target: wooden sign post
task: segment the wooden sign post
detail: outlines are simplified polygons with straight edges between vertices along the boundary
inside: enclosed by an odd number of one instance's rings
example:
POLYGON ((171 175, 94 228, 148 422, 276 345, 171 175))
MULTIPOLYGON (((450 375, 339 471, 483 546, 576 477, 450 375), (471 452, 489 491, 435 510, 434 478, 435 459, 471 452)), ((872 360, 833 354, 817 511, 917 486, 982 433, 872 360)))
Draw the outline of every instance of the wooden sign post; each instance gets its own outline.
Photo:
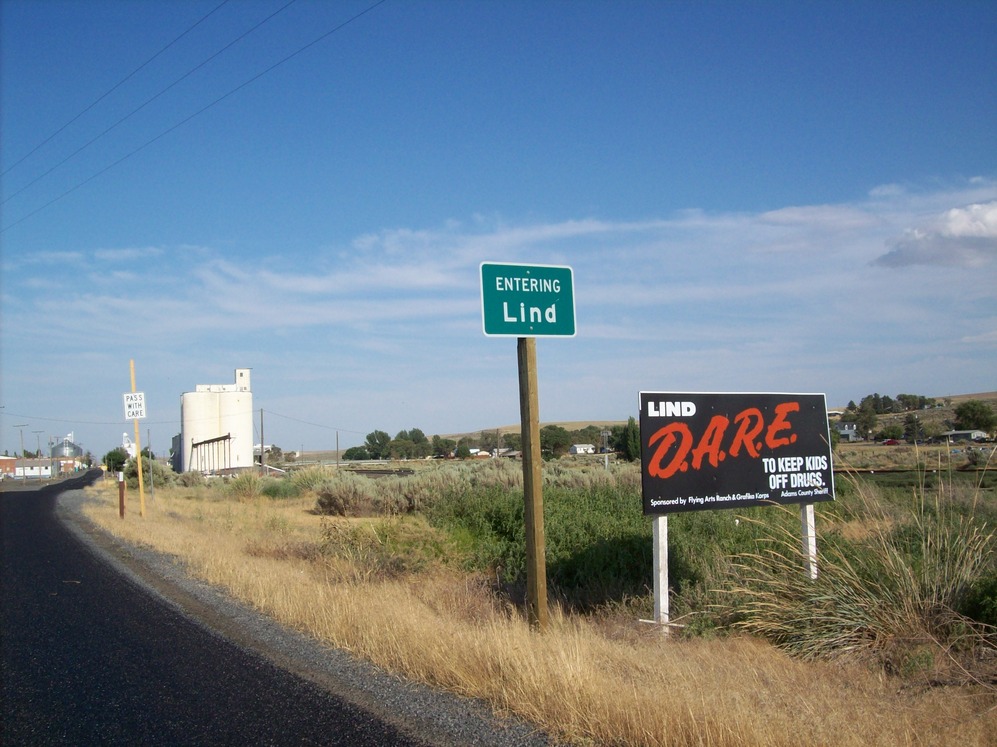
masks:
POLYGON ((131 395, 126 394, 124 398, 126 419, 132 419, 134 423, 136 453, 140 502, 140 516, 145 518, 145 504, 142 457, 140 438, 139 419, 146 418, 144 393, 136 391, 136 381, 134 360, 130 359, 131 395))
POLYGON ((527 613, 530 624, 542 630, 547 626, 547 603, 542 484, 542 464, 539 433, 539 413, 535 338, 518 338, 518 353, 524 488, 524 505, 527 577, 527 613))
POLYGON ((483 262, 480 267, 483 329, 486 336, 517 337, 524 487, 524 518, 527 567, 527 613, 530 624, 543 632, 548 621, 542 488, 542 467, 539 428, 539 405, 535 337, 540 336, 575 336, 575 312, 572 268, 564 266, 538 265, 519 265, 483 262))

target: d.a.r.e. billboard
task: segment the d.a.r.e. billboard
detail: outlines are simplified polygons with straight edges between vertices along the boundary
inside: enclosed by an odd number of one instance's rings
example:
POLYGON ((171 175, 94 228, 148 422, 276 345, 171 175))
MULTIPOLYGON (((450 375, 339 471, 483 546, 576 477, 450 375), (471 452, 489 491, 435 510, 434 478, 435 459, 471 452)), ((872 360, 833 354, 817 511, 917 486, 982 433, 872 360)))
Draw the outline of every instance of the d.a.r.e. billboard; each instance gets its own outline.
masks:
POLYGON ((770 504, 812 503, 834 499, 834 490, 825 396, 820 394, 640 392, 640 421, 643 509, 648 515, 697 510, 749 507, 770 504))

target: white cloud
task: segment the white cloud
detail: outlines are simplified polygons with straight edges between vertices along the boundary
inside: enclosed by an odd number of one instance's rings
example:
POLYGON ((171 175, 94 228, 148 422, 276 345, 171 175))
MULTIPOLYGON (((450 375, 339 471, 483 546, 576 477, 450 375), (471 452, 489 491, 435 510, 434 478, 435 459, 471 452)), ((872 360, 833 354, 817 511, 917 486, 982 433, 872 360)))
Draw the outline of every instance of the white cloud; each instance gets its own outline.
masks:
POLYGON ((997 257, 997 200, 992 202, 949 209, 925 226, 906 230, 902 236, 890 242, 891 250, 876 259, 875 264, 890 267, 904 267, 918 265, 949 266, 971 268, 979 268, 993 264, 997 257))
POLYGON ((94 258, 99 261, 104 262, 128 262, 145 259, 153 258, 162 255, 163 251, 160 247, 138 247, 134 248, 99 249, 94 252, 94 258))
POLYGON ((85 260, 85 254, 80 251, 42 251, 24 255, 20 255, 15 258, 10 258, 12 265, 11 270, 15 269, 20 265, 45 265, 52 266, 81 265, 85 260))

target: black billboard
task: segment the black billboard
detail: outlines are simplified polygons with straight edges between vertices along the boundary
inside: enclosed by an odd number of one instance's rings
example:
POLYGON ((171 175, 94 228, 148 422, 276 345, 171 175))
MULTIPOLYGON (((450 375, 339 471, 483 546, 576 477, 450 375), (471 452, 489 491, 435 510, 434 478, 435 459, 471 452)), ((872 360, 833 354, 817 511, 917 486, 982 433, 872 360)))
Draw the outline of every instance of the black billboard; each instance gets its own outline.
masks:
POLYGON ((748 507, 771 504, 815 503, 834 499, 832 467, 825 396, 820 394, 640 392, 640 421, 643 509, 646 516, 686 511, 748 507))

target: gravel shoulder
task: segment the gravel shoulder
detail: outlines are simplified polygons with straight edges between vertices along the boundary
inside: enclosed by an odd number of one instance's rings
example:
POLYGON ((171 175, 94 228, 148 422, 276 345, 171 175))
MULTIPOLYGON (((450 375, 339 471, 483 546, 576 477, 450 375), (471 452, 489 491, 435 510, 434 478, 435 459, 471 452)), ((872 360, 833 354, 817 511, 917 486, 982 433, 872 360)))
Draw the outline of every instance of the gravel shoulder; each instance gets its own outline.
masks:
POLYGON ((83 490, 69 490, 59 495, 55 513, 67 529, 99 557, 134 584, 142 588, 205 629, 357 705, 429 745, 493 745, 497 747, 529 747, 555 743, 532 726, 514 719, 495 717, 486 703, 461 698, 401 679, 341 651, 282 626, 270 618, 238 602, 219 589, 188 577, 179 565, 166 555, 126 544, 95 526, 80 510, 89 499, 83 490))

